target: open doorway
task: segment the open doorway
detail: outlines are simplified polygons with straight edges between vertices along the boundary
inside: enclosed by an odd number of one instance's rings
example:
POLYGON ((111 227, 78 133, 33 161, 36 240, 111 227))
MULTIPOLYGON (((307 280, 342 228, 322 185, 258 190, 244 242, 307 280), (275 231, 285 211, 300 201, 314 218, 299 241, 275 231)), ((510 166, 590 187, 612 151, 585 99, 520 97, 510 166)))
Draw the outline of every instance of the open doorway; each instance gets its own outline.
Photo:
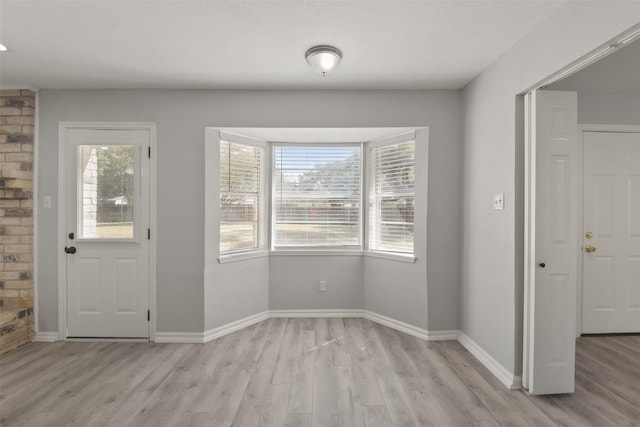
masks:
MULTIPOLYGON (((586 304, 593 295, 593 289, 583 291, 584 278, 593 283, 593 248, 596 248, 593 230, 586 230, 583 226, 593 227, 585 211, 585 203, 594 203, 584 196, 585 191, 593 193, 592 183, 585 184, 585 176, 589 177, 589 171, 582 166, 585 153, 583 141, 587 132, 598 133, 610 132, 620 134, 636 133, 640 128, 640 81, 636 80, 640 72, 640 42, 635 42, 618 48, 616 52, 580 71, 572 73, 577 67, 564 74, 569 76, 543 88, 548 91, 565 91, 577 93, 577 123, 590 125, 580 127, 580 132, 576 133, 576 160, 577 171, 573 171, 576 175, 577 185, 576 189, 578 197, 574 202, 577 215, 570 227, 575 227, 577 237, 575 251, 576 262, 575 277, 575 295, 576 319, 575 337, 587 331, 583 321, 586 304), (582 274, 585 268, 592 268, 586 273, 582 274), (585 292, 590 292, 589 296, 585 301, 585 292), (592 264, 587 265, 585 258, 592 264), (585 248, 590 250, 583 254, 585 248)), ((632 277, 615 289, 597 289, 604 301, 596 303, 600 312, 620 310, 628 312, 626 322, 631 324, 626 329, 618 327, 596 330, 600 332, 640 332, 640 316, 640 300, 640 283, 638 274, 633 274, 634 260, 640 260, 640 242, 637 251, 633 242, 628 255, 621 255, 627 264, 617 269, 621 271, 626 269, 626 277, 632 277), (616 294, 617 301, 621 301, 620 288, 627 295, 621 303, 614 304, 612 295, 616 294)), ((525 388, 530 389, 531 374, 530 369, 533 365, 533 348, 539 332, 534 330, 530 325, 542 319, 544 311, 531 306, 536 294, 527 291, 535 287, 535 283, 525 291, 523 351, 523 384, 525 388)), ((639 197, 631 184, 635 181, 640 161, 640 155, 635 155, 635 136, 631 136, 631 142, 627 141, 621 150, 625 151, 624 161, 629 164, 629 172, 620 179, 627 179, 627 190, 616 190, 620 193, 626 192, 628 200, 615 209, 633 210, 635 205, 640 203, 634 200, 639 197)), ((540 270, 545 263, 535 259, 535 244, 532 251, 528 250, 525 241, 525 255, 530 256, 529 272, 525 261, 525 273, 530 274, 525 280, 531 285, 531 277, 535 277, 535 270, 540 270)), ((538 341, 539 346, 546 347, 548 358, 545 369, 558 363, 558 354, 551 349, 553 345, 549 340, 538 341)), ((606 264, 603 260, 609 262, 609 270, 614 263, 614 259, 609 255, 595 261, 602 263, 596 267, 600 268, 602 279, 596 278, 601 282, 611 282, 611 273, 608 279, 603 276, 606 264)), ((640 217, 638 213, 626 220, 615 219, 612 221, 626 223, 627 231, 621 234, 636 234, 631 232, 634 222, 633 218, 640 217)), ((553 387, 533 393, 542 394, 573 391, 573 385, 555 390, 553 387)), ((611 203, 605 208, 596 208, 596 212, 600 217, 601 223, 606 209, 612 210, 611 203)), ((525 197, 525 215, 531 205, 525 197)), ((597 54, 590 56, 592 60, 605 55, 597 54)), ((603 187, 599 194, 611 193, 603 187)), ((559 328, 563 327, 552 322, 548 325, 559 328)), ((613 177, 600 180, 613 182, 613 177)), ((534 183, 539 178, 533 173, 534 183)), ((559 280, 561 276, 556 274, 554 280, 559 280)), ((587 169, 593 167, 589 162, 587 169)), ((567 341, 564 345, 573 345, 567 341)), ((563 346, 558 342, 558 349, 563 346)), ((572 246, 575 242, 568 242, 572 246)), ((629 139, 627 134, 624 139, 629 139)))
POLYGON ((636 41, 581 71, 549 86, 549 90, 570 90, 578 93, 579 146, 582 156, 581 185, 581 231, 584 249, 579 260, 577 304, 577 335, 593 333, 640 333, 640 233, 635 230, 640 219, 638 177, 640 173, 640 78, 640 42, 636 41))

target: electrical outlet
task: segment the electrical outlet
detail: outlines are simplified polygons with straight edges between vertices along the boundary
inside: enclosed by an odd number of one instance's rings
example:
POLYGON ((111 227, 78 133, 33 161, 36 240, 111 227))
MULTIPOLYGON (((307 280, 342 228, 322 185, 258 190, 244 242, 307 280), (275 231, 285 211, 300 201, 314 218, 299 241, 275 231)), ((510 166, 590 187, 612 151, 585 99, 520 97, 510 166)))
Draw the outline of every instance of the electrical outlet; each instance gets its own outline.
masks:
POLYGON ((327 290, 327 288, 326 281, 319 281, 318 284, 318 290, 321 292, 326 292, 327 290))

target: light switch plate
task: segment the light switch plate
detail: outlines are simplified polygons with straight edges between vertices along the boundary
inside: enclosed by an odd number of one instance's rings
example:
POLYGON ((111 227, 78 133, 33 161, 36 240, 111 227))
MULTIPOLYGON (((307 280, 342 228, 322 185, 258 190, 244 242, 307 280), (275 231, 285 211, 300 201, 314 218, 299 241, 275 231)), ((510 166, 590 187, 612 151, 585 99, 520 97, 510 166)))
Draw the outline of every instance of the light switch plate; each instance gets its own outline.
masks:
POLYGON ((493 209, 496 210, 504 210, 504 193, 495 193, 493 199, 493 209))
POLYGON ((48 209, 52 208, 52 196, 44 196, 43 201, 43 208, 48 209))

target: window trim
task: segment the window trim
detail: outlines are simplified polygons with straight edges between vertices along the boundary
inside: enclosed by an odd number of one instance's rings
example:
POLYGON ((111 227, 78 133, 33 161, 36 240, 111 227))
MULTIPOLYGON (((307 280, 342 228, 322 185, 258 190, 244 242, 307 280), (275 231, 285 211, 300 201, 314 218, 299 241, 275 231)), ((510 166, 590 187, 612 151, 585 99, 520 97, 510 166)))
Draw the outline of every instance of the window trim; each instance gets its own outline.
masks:
MULTIPOLYGON (((270 240, 270 229, 269 225, 270 215, 270 192, 266 190, 269 183, 269 172, 271 169, 271 164, 268 153, 270 146, 268 142, 258 139, 224 131, 219 131, 217 147, 218 153, 220 152, 220 145, 222 141, 226 141, 261 148, 263 151, 262 168, 260 172, 261 186, 260 184, 261 211, 259 221, 262 231, 259 235, 257 247, 226 252, 220 252, 221 237, 219 232, 218 251, 218 263, 224 263, 260 257, 268 255, 268 251, 270 240)), ((219 178, 220 174, 220 158, 218 154, 218 161, 216 167, 216 173, 219 178)), ((218 206, 220 202, 220 185, 218 184, 216 193, 218 206)), ((220 230, 221 221, 218 219, 217 229, 220 230)))

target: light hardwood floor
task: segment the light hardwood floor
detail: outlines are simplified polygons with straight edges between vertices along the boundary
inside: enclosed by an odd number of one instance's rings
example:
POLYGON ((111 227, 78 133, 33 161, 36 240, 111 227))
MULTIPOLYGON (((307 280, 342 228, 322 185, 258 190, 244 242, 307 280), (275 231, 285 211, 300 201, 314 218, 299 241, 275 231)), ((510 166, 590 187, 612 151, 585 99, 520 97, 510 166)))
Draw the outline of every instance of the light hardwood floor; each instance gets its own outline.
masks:
POLYGON ((0 426, 51 426, 341 426, 640 426, 640 336, 579 338, 577 342, 577 388, 575 394, 533 398, 520 391, 509 391, 458 343, 453 341, 427 342, 360 318, 316 318, 312 319, 270 319, 206 344, 94 343, 32 343, 2 357, 0 364, 0 426))

